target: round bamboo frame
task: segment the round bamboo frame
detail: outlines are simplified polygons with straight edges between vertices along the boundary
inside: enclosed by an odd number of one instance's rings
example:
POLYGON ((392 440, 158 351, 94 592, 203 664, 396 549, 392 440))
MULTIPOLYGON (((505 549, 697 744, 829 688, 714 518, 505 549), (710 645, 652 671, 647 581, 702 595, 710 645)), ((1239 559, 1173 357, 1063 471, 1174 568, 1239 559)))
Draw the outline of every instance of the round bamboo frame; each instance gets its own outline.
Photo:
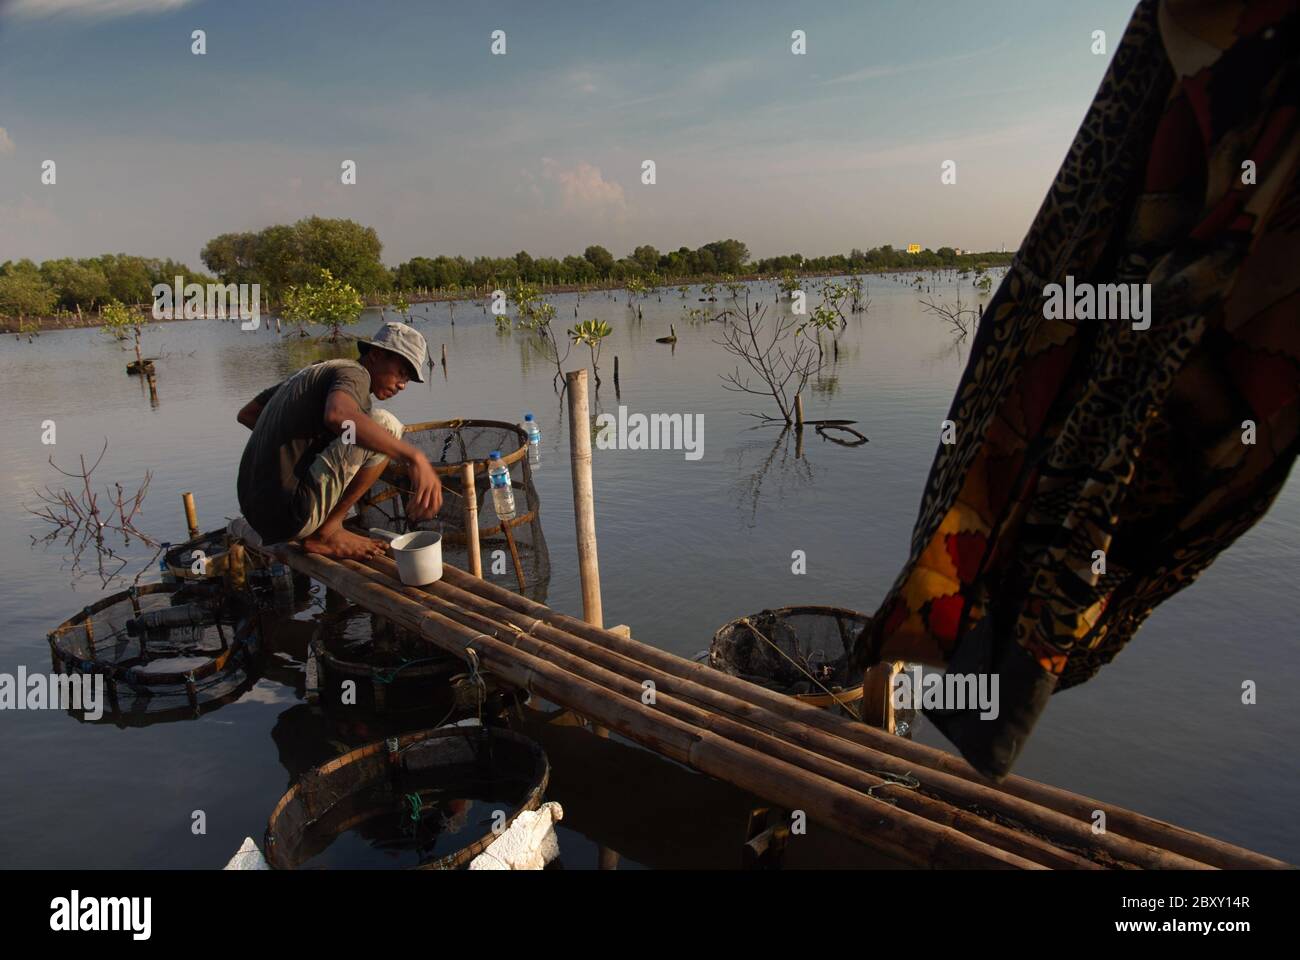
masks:
MULTIPOLYGON (((273 869, 294 869, 297 865, 286 850, 288 835, 296 834, 328 812, 333 806, 317 809, 310 806, 306 787, 321 781, 337 771, 352 764, 369 762, 377 755, 386 756, 386 762, 375 772, 377 776, 386 775, 390 764, 399 763, 402 751, 412 746, 432 740, 456 737, 486 739, 490 750, 492 740, 506 741, 534 755, 535 763, 530 775, 531 785, 523 800, 506 818, 502 832, 509 827, 522 812, 539 808, 549 782, 550 766, 544 751, 533 741, 509 730, 479 727, 470 728, 444 727, 411 733, 369 744, 346 753, 309 772, 284 794, 270 815, 264 837, 264 851, 269 864, 273 869)), ((468 845, 436 860, 409 869, 444 870, 462 867, 485 850, 499 836, 490 831, 468 845)), ((377 814, 361 813, 340 824, 340 833, 372 818, 377 814)))
MULTIPOLYGON (((508 468, 522 459, 527 470, 527 438, 517 424, 502 421, 460 418, 450 420, 428 421, 404 425, 404 433, 436 429, 458 429, 462 427, 487 427, 513 430, 520 441, 520 446, 508 453, 503 452, 502 461, 508 468)), ((463 463, 471 464, 475 476, 488 470, 488 458, 471 459, 449 464, 433 464, 433 468, 440 478, 461 478, 463 463)), ((383 479, 390 484, 389 488, 377 494, 364 496, 359 503, 360 507, 375 506, 399 496, 404 492, 396 481, 401 477, 386 470, 383 479)), ((525 513, 517 515, 507 523, 511 528, 536 520, 537 507, 525 513)), ((444 540, 450 545, 466 545, 464 536, 454 532, 443 532, 444 540)), ((502 524, 480 529, 480 538, 504 534, 502 524)), ((512 480, 512 487, 519 490, 524 488, 512 480)))
MULTIPOLYGON (((346 660, 331 652, 326 645, 320 632, 329 625, 358 613, 371 613, 359 604, 350 604, 344 608, 326 613, 317 620, 319 628, 311 642, 318 659, 328 669, 340 675, 372 680, 399 672, 403 680, 429 679, 461 672, 464 668, 463 662, 449 655, 439 662, 423 663, 408 668, 401 665, 383 667, 361 661, 346 660)), ((394 625, 394 629, 404 629, 394 625)))
MULTIPOLYGON (((759 684, 776 692, 814 707, 827 708, 835 704, 848 705, 861 701, 864 696, 864 684, 860 682, 848 688, 831 687, 831 693, 790 694, 764 683, 759 684)), ((844 618, 859 621, 864 625, 871 620, 867 615, 845 608, 820 605, 795 605, 769 609, 762 612, 782 617, 796 615, 810 615, 831 617, 839 620, 842 630, 844 618)), ((740 620, 749 618, 739 618, 728 622, 714 633, 714 643, 725 629, 740 627, 740 620)))
POLYGON ((222 652, 199 667, 174 673, 152 673, 142 677, 135 657, 123 664, 83 658, 68 649, 61 649, 60 642, 74 630, 93 631, 93 615, 113 605, 129 601, 134 597, 175 593, 183 588, 184 584, 153 583, 105 597, 65 621, 46 635, 55 662, 83 673, 102 674, 111 681, 124 683, 132 687, 178 686, 197 683, 224 671, 234 656, 250 646, 249 639, 255 636, 253 618, 243 618, 235 625, 232 637, 222 652))

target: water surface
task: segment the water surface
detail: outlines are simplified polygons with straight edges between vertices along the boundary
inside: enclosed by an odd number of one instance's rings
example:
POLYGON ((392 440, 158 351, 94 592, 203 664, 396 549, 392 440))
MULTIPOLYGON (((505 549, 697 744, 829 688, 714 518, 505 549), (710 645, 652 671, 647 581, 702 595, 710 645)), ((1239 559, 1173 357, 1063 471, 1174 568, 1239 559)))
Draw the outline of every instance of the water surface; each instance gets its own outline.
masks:
MULTIPOLYGON (((621 400, 631 412, 704 414, 704 456, 689 462, 681 451, 596 451, 594 470, 605 622, 629 624, 637 638, 688 657, 706 648, 713 631, 732 618, 788 603, 836 604, 871 613, 903 565, 921 490, 965 355, 939 320, 921 311, 915 287, 892 277, 871 277, 871 311, 853 317, 841 339, 839 359, 806 395, 806 417, 855 419, 871 443, 849 449, 808 433, 800 460, 789 437, 745 414, 774 412, 759 399, 725 391, 719 375, 734 369, 711 326, 686 323, 681 308, 703 305, 670 289, 643 302, 640 322, 620 296, 583 296, 578 317, 606 319, 615 329, 602 351, 598 410, 617 412, 612 358, 620 356, 621 400), (680 338, 674 347, 655 343, 672 321, 680 338), (807 574, 791 573, 795 550, 806 552, 807 574)), ((1193 585, 1155 612, 1124 654, 1087 684, 1053 699, 1016 771, 1290 860, 1300 861, 1297 683, 1299 492, 1292 478, 1268 515, 1193 585), (1258 705, 1241 704, 1242 681, 1258 684, 1258 705)), ((96 479, 133 488, 148 470, 153 478, 140 525, 161 539, 184 540, 180 493, 193 490, 205 530, 236 514, 235 476, 246 433, 234 413, 258 391, 332 350, 327 345, 219 322, 181 322, 149 328, 144 352, 158 356, 160 405, 152 408, 140 382, 123 373, 129 355, 94 331, 49 332, 33 342, 0 341, 5 497, 0 507, 1 671, 50 669, 45 632, 101 594, 94 580, 72 585, 59 548, 31 549, 33 488, 61 480, 46 462, 50 455, 65 469, 111 442, 96 479), (57 423, 57 445, 40 443, 45 420, 57 423)), ((196 720, 130 728, 78 723, 60 712, 1 713, 0 863, 16 866, 221 866, 248 834, 260 840, 269 813, 294 776, 380 729, 360 715, 344 730, 303 701, 299 667, 291 662, 263 677, 235 701, 196 720), (192 834, 193 811, 206 811, 207 834, 192 834)), ((559 734, 547 745, 568 813, 561 840, 566 866, 595 866, 597 844, 622 845, 625 865, 729 865, 738 854, 745 802, 739 793, 606 744, 559 734)), ((462 416, 515 421, 531 410, 542 424, 544 457, 536 475, 553 572, 547 602, 564 612, 580 615, 565 418, 551 383, 554 369, 523 333, 499 335, 480 305, 459 304, 451 328, 446 305, 417 306, 414 313, 435 357, 445 342, 450 366, 386 404, 404 422, 462 416)), ((933 294, 975 302, 970 279, 937 284, 933 294)), ((557 326, 573 324, 575 296, 556 296, 557 326)), ((775 310, 773 285, 760 284, 750 294, 775 310)), ((379 311, 367 311, 356 330, 368 333, 380 323, 379 311)), ((922 723, 918 738, 941 747, 947 744, 922 723)), ((565 367, 589 361, 584 348, 565 367)))

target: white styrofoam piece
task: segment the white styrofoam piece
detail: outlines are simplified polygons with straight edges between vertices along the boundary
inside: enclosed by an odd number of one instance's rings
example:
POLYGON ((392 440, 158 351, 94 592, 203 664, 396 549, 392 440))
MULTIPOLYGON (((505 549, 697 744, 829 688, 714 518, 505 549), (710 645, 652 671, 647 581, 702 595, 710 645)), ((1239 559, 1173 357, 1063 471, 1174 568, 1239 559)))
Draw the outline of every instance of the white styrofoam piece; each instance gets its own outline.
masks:
POLYGON ((269 865, 254 840, 250 837, 246 837, 239 849, 223 869, 228 870, 270 870, 269 865))
POLYGON ((470 864, 469 870, 540 870, 559 855, 559 843, 553 826, 563 818, 562 807, 554 801, 543 804, 537 811, 525 811, 518 815, 507 830, 470 864))

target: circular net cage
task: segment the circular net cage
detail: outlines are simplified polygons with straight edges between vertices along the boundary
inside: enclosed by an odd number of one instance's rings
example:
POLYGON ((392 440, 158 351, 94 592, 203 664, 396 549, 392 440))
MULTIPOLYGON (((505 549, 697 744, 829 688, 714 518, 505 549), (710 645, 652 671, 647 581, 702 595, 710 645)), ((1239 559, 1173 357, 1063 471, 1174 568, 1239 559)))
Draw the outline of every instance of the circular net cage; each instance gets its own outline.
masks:
POLYGON ((463 661, 434 647, 428 641, 359 606, 352 605, 320 615, 310 649, 318 667, 320 695, 334 702, 345 703, 345 683, 352 680, 356 706, 381 714, 426 710, 441 711, 440 715, 454 712, 458 703, 457 682, 467 670, 463 661))
POLYGON ((403 438, 423 451, 439 475, 443 491, 442 507, 437 517, 420 521, 409 520, 404 513, 408 489, 405 476, 390 467, 358 506, 358 525, 364 529, 377 527, 400 533, 416 530, 434 530, 442 533, 444 561, 467 570, 466 507, 462 463, 474 463, 474 497, 477 505, 481 563, 484 578, 544 603, 550 576, 550 561, 540 519, 540 504, 528 457, 527 437, 518 425, 498 421, 476 420, 450 420, 406 425, 403 438), (499 450, 510 475, 515 503, 515 516, 503 522, 497 515, 489 486, 488 465, 491 452, 499 450))
POLYGON ((351 751, 309 772, 282 797, 269 819, 263 849, 272 868, 375 868, 455 869, 466 865, 489 845, 521 812, 539 808, 549 779, 549 763, 540 745, 509 730, 477 726, 431 729, 384 740, 351 751))
POLYGON ((192 718, 238 698, 252 683, 250 665, 257 643, 254 619, 217 586, 203 584, 157 583, 140 586, 102 599, 67 620, 48 635, 54 673, 103 677, 103 716, 92 718, 86 709, 68 711, 81 719, 130 725, 192 718))
POLYGON ((709 665, 720 671, 820 706, 853 704, 862 698, 861 674, 850 667, 850 657, 856 636, 871 621, 867 615, 844 608, 817 606, 794 606, 767 610, 729 622, 715 632, 708 654, 709 665))

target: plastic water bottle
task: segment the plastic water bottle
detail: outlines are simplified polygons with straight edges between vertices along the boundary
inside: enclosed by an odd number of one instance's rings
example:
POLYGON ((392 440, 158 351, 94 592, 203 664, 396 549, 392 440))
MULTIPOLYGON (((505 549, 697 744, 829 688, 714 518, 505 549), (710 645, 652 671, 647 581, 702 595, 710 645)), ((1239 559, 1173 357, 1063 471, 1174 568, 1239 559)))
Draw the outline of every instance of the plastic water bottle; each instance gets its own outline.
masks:
POLYGON ((524 421, 521 426, 528 438, 528 462, 535 465, 540 463, 540 451, 541 433, 533 414, 530 412, 525 414, 524 421))
POLYGON ((201 604, 191 603, 167 607, 143 613, 139 617, 127 620, 125 625, 128 635, 137 636, 142 632, 177 628, 202 626, 213 622, 213 612, 201 604))
POLYGON ((513 519, 515 515, 515 504, 510 475, 507 467, 502 461, 500 451, 492 451, 490 455, 489 468, 489 476, 493 500, 493 505, 498 518, 503 521, 513 519))

